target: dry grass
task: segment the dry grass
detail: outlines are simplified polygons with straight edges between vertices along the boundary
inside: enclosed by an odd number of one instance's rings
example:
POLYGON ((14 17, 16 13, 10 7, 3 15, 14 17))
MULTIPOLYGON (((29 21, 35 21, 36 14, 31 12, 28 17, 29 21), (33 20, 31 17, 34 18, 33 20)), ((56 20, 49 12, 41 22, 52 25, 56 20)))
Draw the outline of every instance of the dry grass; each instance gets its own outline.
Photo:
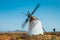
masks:
POLYGON ((17 33, 0 33, 0 40, 60 40, 60 35, 59 37, 60 33, 58 33, 54 35, 50 33, 46 33, 45 35, 41 35, 33 36, 35 35, 31 36, 28 36, 26 32, 24 33, 21 32, 17 33))

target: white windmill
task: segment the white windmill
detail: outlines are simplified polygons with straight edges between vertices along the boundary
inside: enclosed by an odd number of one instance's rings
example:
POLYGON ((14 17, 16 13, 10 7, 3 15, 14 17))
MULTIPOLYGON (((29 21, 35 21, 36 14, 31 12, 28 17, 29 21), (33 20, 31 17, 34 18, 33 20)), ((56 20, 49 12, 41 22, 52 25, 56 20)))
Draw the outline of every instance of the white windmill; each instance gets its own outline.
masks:
POLYGON ((42 34, 42 36, 45 30, 44 29, 42 26, 42 24, 40 20, 34 16, 32 16, 37 9, 40 5, 38 4, 31 14, 30 14, 29 10, 27 16, 28 17, 25 21, 22 26, 24 29, 25 24, 28 22, 29 22, 28 33, 28 35, 37 35, 42 34), (44 31, 43 31, 43 30, 44 30, 44 31))

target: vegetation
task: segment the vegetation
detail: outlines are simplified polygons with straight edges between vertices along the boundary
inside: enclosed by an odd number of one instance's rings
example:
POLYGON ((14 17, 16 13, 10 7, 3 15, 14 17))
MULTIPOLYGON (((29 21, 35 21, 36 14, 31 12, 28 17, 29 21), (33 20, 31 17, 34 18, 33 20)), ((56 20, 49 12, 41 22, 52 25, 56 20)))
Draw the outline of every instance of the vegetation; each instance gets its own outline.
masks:
POLYGON ((47 33, 43 35, 39 35, 35 36, 34 35, 32 36, 28 36, 26 32, 25 33, 21 32, 17 33, 0 33, 0 40, 60 40, 60 35, 59 37, 60 33, 54 34, 54 35, 51 33, 47 33))

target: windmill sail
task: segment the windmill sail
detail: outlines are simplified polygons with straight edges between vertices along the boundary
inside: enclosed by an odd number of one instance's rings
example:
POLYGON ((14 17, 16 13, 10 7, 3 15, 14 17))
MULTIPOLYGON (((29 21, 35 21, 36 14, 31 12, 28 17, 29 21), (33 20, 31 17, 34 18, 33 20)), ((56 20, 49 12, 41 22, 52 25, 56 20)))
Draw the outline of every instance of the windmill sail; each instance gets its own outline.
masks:
POLYGON ((26 24, 34 13, 38 8, 40 5, 38 4, 34 10, 33 10, 31 14, 30 14, 29 10, 27 13, 27 17, 28 17, 24 22, 22 25, 22 28, 24 28, 26 24))

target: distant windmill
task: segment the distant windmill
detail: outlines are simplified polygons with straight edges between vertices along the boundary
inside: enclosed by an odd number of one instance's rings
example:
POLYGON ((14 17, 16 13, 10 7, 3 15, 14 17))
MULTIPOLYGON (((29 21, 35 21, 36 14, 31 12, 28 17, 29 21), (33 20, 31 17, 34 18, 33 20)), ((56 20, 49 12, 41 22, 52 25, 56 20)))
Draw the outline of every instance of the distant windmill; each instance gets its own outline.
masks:
POLYGON ((56 31, 55 30, 57 29, 53 28, 54 35, 56 31))
POLYGON ((24 28, 26 23, 29 22, 29 28, 28 28, 28 33, 29 35, 39 35, 39 34, 42 34, 43 35, 44 32, 45 31, 44 28, 42 27, 41 21, 37 18, 35 16, 32 16, 38 8, 40 5, 38 4, 35 9, 32 11, 32 13, 30 13, 28 10, 27 15, 28 18, 25 20, 25 22, 22 24, 22 28, 24 28), (43 31, 44 30, 44 31, 43 31))

